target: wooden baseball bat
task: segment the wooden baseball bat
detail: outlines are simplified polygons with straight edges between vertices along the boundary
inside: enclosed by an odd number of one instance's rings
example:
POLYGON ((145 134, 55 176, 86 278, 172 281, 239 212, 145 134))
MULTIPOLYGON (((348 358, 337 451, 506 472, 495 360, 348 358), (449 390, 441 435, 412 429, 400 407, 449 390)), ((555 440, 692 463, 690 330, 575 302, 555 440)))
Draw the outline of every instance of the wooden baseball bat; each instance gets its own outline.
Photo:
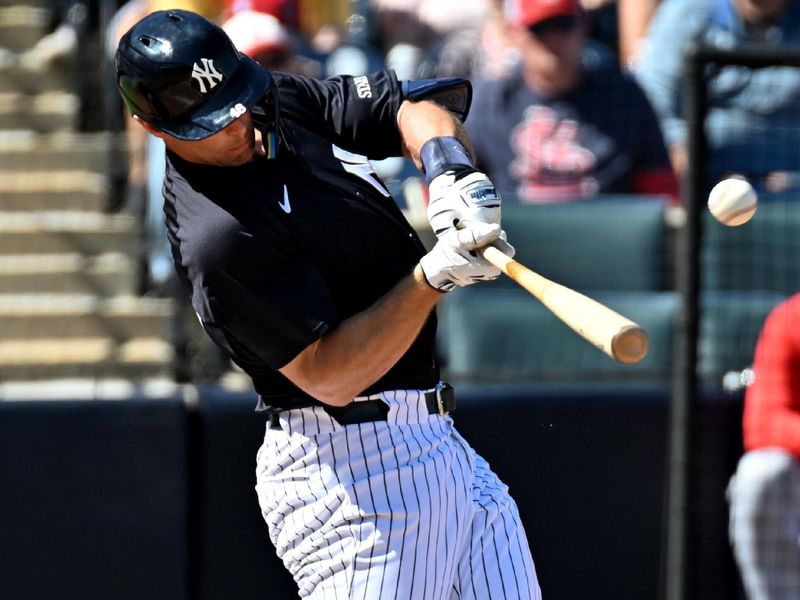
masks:
POLYGON ((610 356, 622 363, 631 364, 638 362, 646 355, 648 347, 648 338, 646 333, 639 325, 598 302, 576 291, 554 282, 536 273, 508 256, 495 247, 490 245, 479 250, 484 258, 502 271, 536 298, 567 325, 588 341, 610 356))

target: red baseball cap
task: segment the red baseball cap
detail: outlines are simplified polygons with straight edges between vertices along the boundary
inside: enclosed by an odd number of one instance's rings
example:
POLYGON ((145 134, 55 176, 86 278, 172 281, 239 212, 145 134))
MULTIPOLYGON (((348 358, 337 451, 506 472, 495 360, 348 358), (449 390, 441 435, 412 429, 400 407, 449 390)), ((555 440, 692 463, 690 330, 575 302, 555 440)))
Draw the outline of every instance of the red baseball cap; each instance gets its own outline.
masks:
POLYGON ((505 13, 508 20, 512 23, 526 28, 552 18, 562 16, 580 16, 582 11, 579 0, 506 0, 505 5, 505 13))
POLYGON ((252 58, 257 59, 259 54, 267 52, 288 53, 292 50, 292 41, 286 29, 276 17, 267 13, 244 10, 236 13, 222 24, 222 28, 228 35, 238 50, 252 58))
POLYGON ((297 27, 299 23, 299 14, 298 0, 227 0, 228 13, 232 15, 242 11, 251 11, 260 12, 272 15, 279 20, 285 25, 291 27, 297 27))

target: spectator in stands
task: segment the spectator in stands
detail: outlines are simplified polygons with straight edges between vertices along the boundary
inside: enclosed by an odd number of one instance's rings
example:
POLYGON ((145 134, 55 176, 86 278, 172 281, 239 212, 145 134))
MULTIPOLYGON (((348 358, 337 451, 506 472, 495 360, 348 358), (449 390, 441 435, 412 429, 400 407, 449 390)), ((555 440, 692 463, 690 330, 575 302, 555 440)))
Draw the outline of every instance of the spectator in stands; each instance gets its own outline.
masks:
POLYGON ((300 13, 298 0, 225 0, 224 21, 241 12, 258 13, 271 16, 277 19, 283 26, 295 31, 299 30, 300 26, 300 13))
POLYGON ((45 70, 55 61, 72 58, 78 49, 78 40, 90 27, 93 22, 96 28, 97 18, 97 7, 86 0, 53 0, 48 8, 48 22, 46 28, 46 34, 32 47, 22 53, 19 58, 20 65, 31 70, 45 70))
POLYGON ((503 0, 489 0, 486 20, 474 26, 461 29, 447 35, 435 53, 433 71, 437 77, 460 76, 474 80, 483 79, 497 79, 510 73, 519 61, 519 52, 510 35, 509 27, 503 13, 503 0))
POLYGON ((103 3, 97 0, 52 0, 36 3, 47 16, 44 29, 45 33, 33 46, 19 53, 13 53, 0 49, 0 62, 18 65, 30 71, 44 71, 66 67, 71 70, 70 87, 79 100, 78 131, 103 131, 108 126, 102 94, 107 88, 102 69, 98 69, 96 59, 103 47, 103 35, 100 30, 102 9, 108 7, 115 8, 123 0, 107 0, 103 3))
POLYGON ((478 32, 487 24, 492 25, 492 4, 502 4, 502 0, 473 0, 466 2, 459 0, 366 0, 372 18, 374 42, 384 55, 389 56, 398 47, 407 57, 410 53, 409 48, 414 48, 418 59, 414 69, 417 78, 426 78, 437 76, 439 57, 451 36, 458 39, 446 61, 455 60, 455 65, 446 65, 444 69, 450 68, 447 76, 456 69, 461 75, 465 74, 464 70, 474 52, 478 32), (466 33, 466 44, 459 43, 461 33, 466 33))
POLYGON ((752 382, 746 390, 743 426, 745 452, 729 485, 728 494, 730 505, 730 537, 747 596, 751 600, 800 599, 800 327, 800 294, 796 294, 773 310, 767 318, 756 346, 752 382))
POLYGON ((367 0, 371 11, 374 16, 376 35, 381 38, 382 49, 385 53, 394 45, 400 43, 414 44, 427 53, 447 36, 453 32, 476 27, 483 23, 488 15, 490 0, 471 0, 467 2, 460 0, 367 0))
MULTIPOLYGON (((683 55, 688 45, 695 43, 709 45, 722 49, 745 47, 775 48, 800 42, 800 3, 789 0, 667 0, 661 3, 652 20, 644 53, 637 69, 638 78, 659 116, 674 167, 681 175, 687 168, 687 131, 685 107, 682 101, 683 55)), ((800 73, 797 69, 778 67, 755 70, 734 65, 714 68, 707 82, 709 110, 706 128, 710 148, 712 183, 731 171, 742 174, 758 187, 771 171, 800 171, 800 155, 797 151, 797 138, 787 139, 787 132, 798 131, 800 95, 800 73)))
MULTIPOLYGON (((278 19, 294 39, 294 53, 320 63, 349 37, 348 29, 363 29, 364 20, 359 13, 359 5, 366 3, 366 0, 226 0, 225 18, 229 18, 243 11, 253 11, 270 15, 278 19)), ((321 70, 311 76, 318 77, 324 75, 321 70)))
POLYGON ((580 0, 584 15, 587 37, 603 45, 616 55, 618 47, 619 25, 617 11, 618 0, 580 0))
POLYGON ((284 23, 272 14, 253 10, 243 10, 235 13, 221 25, 240 51, 249 56, 270 70, 301 73, 314 78, 321 73, 321 64, 297 52, 298 39, 284 23))
POLYGON ((521 64, 509 77, 493 81, 476 82, 472 114, 466 123, 479 160, 506 199, 529 203, 556 202, 588 198, 602 193, 659 194, 675 198, 677 194, 677 181, 672 171, 655 114, 635 81, 621 70, 614 55, 608 52, 604 55, 587 45, 584 15, 578 0, 512 0, 506 4, 506 15, 520 51, 521 64))
POLYGON ((234 42, 239 51, 249 56, 267 68, 281 71, 285 70, 291 63, 293 41, 288 32, 278 19, 271 14, 250 10, 238 12, 223 22, 222 28, 234 42))
POLYGON ((588 24, 588 37, 604 45, 618 56, 622 68, 631 69, 636 63, 644 45, 648 26, 659 0, 581 0, 588 24))
POLYGON ((649 26, 660 0, 617 0, 618 40, 618 49, 621 65, 626 69, 634 70, 639 61, 647 42, 647 34, 649 26))
POLYGON ((314 49, 304 33, 300 15, 300 3, 296 0, 226 0, 222 19, 223 27, 229 35, 236 40, 238 49, 256 60, 269 69, 301 73, 311 77, 322 77, 322 56, 314 49))

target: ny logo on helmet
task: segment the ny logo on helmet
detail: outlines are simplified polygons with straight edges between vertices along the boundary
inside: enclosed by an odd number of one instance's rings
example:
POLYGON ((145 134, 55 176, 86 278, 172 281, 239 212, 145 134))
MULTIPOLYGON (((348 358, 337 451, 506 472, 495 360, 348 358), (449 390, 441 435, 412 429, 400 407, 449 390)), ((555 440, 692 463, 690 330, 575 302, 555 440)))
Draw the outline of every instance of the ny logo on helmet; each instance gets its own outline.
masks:
POLYGON ((216 70, 212 59, 202 58, 201 61, 203 66, 201 67, 195 62, 193 66, 192 79, 196 80, 200 88, 200 92, 204 94, 209 90, 214 88, 223 78, 223 74, 216 70))

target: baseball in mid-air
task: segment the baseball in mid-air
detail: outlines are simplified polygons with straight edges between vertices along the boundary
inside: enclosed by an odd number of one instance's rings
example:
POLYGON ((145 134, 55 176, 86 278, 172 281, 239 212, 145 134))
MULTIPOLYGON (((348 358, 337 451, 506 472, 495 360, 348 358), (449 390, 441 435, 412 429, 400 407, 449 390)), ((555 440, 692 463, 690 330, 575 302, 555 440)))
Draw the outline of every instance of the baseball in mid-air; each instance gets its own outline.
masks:
POLYGON ((708 207, 713 216, 721 223, 728 226, 739 226, 749 221, 756 212, 758 204, 758 197, 752 185, 744 179, 738 178, 729 178, 721 181, 714 186, 709 195, 708 202, 708 207))

